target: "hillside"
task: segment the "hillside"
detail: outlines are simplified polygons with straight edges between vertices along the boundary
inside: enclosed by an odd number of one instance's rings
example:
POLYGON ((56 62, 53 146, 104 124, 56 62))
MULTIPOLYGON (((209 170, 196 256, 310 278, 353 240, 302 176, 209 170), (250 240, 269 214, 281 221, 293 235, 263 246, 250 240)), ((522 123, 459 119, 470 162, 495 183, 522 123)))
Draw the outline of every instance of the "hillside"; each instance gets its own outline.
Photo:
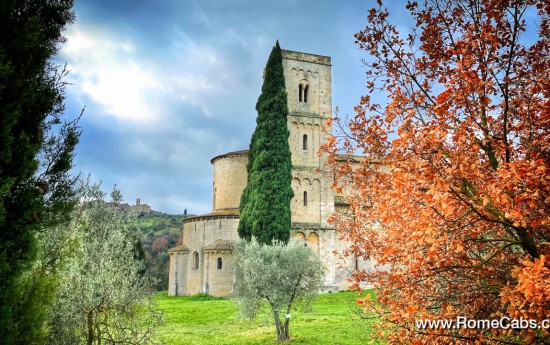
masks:
POLYGON ((147 273, 158 291, 166 290, 168 286, 169 255, 167 254, 167 250, 175 246, 181 238, 183 220, 187 215, 147 214, 139 216, 135 221, 135 225, 139 227, 142 233, 141 243, 145 254, 145 258, 147 266, 147 273))

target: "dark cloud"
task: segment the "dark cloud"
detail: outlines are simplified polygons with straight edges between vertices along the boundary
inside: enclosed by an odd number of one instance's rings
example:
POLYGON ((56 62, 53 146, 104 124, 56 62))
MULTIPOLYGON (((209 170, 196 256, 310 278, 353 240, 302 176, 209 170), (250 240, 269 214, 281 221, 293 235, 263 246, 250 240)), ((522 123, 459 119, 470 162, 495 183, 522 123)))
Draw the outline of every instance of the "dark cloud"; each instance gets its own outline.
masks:
POLYGON ((92 174, 93 179, 103 181, 104 190, 109 190, 115 183, 122 190, 126 201, 133 202, 137 197, 157 210, 170 213, 203 213, 211 210, 212 198, 212 157, 230 151, 247 149, 255 123, 255 103, 260 93, 262 72, 275 40, 279 38, 282 48, 331 56, 333 65, 333 106, 339 106, 342 112, 351 113, 364 89, 363 69, 360 59, 363 55, 354 44, 353 34, 362 28, 368 7, 361 2, 275 1, 155 1, 110 1, 76 2, 77 22, 67 33, 70 42, 60 55, 60 61, 67 61, 72 71, 70 80, 74 85, 67 90, 69 112, 77 112, 84 104, 88 108, 81 122, 83 133, 76 160, 76 170, 92 174))

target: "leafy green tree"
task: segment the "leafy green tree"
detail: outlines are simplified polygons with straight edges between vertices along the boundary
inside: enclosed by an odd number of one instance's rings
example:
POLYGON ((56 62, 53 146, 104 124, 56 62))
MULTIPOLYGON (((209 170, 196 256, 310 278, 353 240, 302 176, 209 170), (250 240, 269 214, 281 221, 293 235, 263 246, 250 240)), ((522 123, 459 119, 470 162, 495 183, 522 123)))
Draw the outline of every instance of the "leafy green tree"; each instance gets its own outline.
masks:
POLYGON ((76 180, 68 172, 72 165, 73 153, 79 137, 78 119, 73 121, 63 121, 64 77, 68 71, 54 63, 51 59, 64 39, 61 32, 67 24, 74 21, 73 0, 39 0, 35 1, 5 0, 0 3, 0 104, 0 335, 0 343, 12 344, 25 343, 39 336, 43 321, 40 316, 46 302, 37 281, 30 281, 28 273, 32 268, 38 248, 37 239, 39 232, 66 221, 74 205, 75 198, 74 185, 76 180))
POLYGON ((262 309, 262 302, 267 302, 274 319, 278 341, 286 341, 290 339, 289 326, 293 304, 300 302, 307 304, 318 292, 322 288, 324 280, 324 273, 322 264, 319 259, 310 248, 293 241, 287 244, 275 240, 271 245, 262 244, 253 239, 249 242, 243 240, 235 249, 235 281, 233 298, 238 303, 240 314, 253 319, 262 309))
POLYGON ((94 186, 90 191, 93 201, 86 204, 82 219, 71 236, 78 245, 67 271, 55 305, 51 310, 50 320, 48 324, 49 334, 46 344, 62 345, 67 344, 149 344, 156 343, 154 339, 156 327, 161 323, 161 314, 154 310, 154 304, 149 293, 150 287, 143 273, 144 261, 135 257, 135 240, 139 234, 139 229, 133 225, 134 215, 130 212, 118 211, 104 202, 104 193, 100 192, 98 187, 94 186))
POLYGON ((115 184, 111 193, 111 201, 112 203, 117 204, 121 203, 123 200, 123 198, 121 190, 117 188, 116 184, 115 184))
POLYGON ((287 96, 283 71, 281 50, 278 41, 271 53, 266 66, 262 91, 256 105, 258 116, 256 121, 257 125, 252 136, 248 157, 247 171, 248 175, 247 185, 242 194, 240 204, 240 220, 238 230, 239 236, 248 241, 254 236, 259 242, 268 244, 275 240, 287 243, 290 237, 291 216, 290 209, 290 203, 293 196, 291 185, 291 155, 288 141, 289 133, 287 125, 288 108, 287 103, 287 96))

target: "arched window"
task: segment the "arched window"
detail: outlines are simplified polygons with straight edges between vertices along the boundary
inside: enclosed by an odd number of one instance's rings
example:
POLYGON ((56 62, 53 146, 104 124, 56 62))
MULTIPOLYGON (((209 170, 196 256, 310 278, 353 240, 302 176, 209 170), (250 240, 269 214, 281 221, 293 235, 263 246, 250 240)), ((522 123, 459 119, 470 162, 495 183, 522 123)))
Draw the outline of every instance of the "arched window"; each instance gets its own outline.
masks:
POLYGON ((199 269, 199 253, 195 251, 193 254, 193 268, 195 269, 199 269))
POLYGON ((223 266, 222 259, 220 256, 217 260, 217 268, 218 270, 222 269, 223 266))
POLYGON ((319 251, 319 236, 317 233, 313 232, 309 234, 308 239, 308 243, 310 247, 311 247, 314 253, 318 255, 319 251))
POLYGON ((297 232, 294 234, 294 238, 298 239, 300 241, 304 242, 306 241, 306 237, 304 233, 302 232, 297 232))
POLYGON ((308 138, 306 134, 304 134, 303 137, 303 150, 307 150, 307 140, 308 138))
POLYGON ((303 205, 306 206, 307 206, 307 201, 308 203, 307 196, 307 191, 304 191, 303 194, 303 205))
POLYGON ((214 182, 213 195, 213 208, 216 209, 216 201, 217 187, 216 187, 214 182))
POLYGON ((308 101, 308 97, 309 85, 308 81, 304 79, 299 84, 298 90, 299 102, 306 102, 308 101))

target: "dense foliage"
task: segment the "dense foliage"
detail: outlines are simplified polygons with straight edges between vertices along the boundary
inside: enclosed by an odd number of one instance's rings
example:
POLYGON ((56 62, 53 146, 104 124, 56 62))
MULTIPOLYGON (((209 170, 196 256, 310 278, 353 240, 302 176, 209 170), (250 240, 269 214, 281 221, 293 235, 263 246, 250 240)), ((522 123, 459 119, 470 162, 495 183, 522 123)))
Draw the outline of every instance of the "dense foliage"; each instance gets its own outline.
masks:
POLYGON ((389 343, 428 343, 432 344, 467 343, 546 344, 550 342, 550 332, 539 328, 495 327, 424 329, 416 327, 415 320, 497 319, 531 319, 539 323, 550 318, 550 244, 550 82, 550 5, 547 1, 479 0, 429 0, 421 2, 408 1, 407 8, 417 23, 407 32, 403 32, 403 22, 391 24, 392 17, 381 3, 369 11, 367 28, 356 35, 357 44, 371 55, 366 59, 369 95, 363 97, 354 118, 345 124, 350 130, 342 144, 350 153, 361 152, 366 158, 356 167, 335 160, 341 147, 335 139, 327 146, 337 177, 335 188, 341 188, 342 181, 351 181, 354 193, 349 199, 355 216, 352 220, 339 219, 339 228, 353 244, 348 254, 375 260, 380 270, 372 273, 356 272, 357 283, 374 282, 379 287, 377 301, 364 300, 366 308, 380 313, 389 343), (389 104, 377 104, 371 96, 380 92, 389 94, 389 104))
POLYGON ((167 251, 175 246, 181 241, 182 229, 182 222, 185 216, 179 215, 169 215, 163 214, 161 215, 143 215, 138 217, 135 222, 140 229, 142 233, 141 243, 143 247, 147 270, 146 273, 149 280, 155 284, 157 292, 167 290, 169 274, 169 256, 167 251))
POLYGON ((65 69, 51 61, 63 40, 61 33, 67 23, 73 22, 72 0, 59 1, 47 0, 31 1, 9 0, 0 2, 0 117, 0 335, 0 343, 28 343, 37 340, 44 321, 41 316, 48 297, 44 290, 39 285, 42 281, 30 281, 28 273, 36 257, 38 233, 66 220, 74 204, 74 179, 68 173, 72 165, 73 152, 80 134, 76 121, 62 122, 65 69))
POLYGON ((290 235, 291 218, 290 203, 293 196, 291 185, 291 155, 288 141, 289 133, 287 123, 288 108, 285 81, 283 71, 281 50, 278 41, 271 53, 266 66, 262 91, 256 105, 256 109, 258 113, 255 130, 252 136, 248 156, 247 172, 248 174, 247 185, 242 194, 240 204, 240 220, 238 230, 239 236, 243 239, 249 240, 254 236, 259 242, 268 244, 275 240, 288 242, 290 235))
POLYGON ((80 217, 75 217, 74 226, 62 230, 62 236, 55 236, 50 242, 70 240, 73 244, 71 251, 66 253, 71 259, 63 276, 62 284, 55 304, 50 313, 50 319, 47 326, 49 332, 47 344, 154 344, 155 331, 161 321, 160 313, 155 311, 147 278, 143 273, 145 262, 136 258, 135 242, 140 238, 140 231, 133 223, 135 216, 131 211, 120 211, 103 201, 103 195, 96 186, 89 190, 84 200, 93 200, 83 204, 80 217))
POLYGON ((240 313, 245 317, 254 318, 260 309, 262 302, 267 302, 273 316, 279 341, 286 341, 290 339, 289 326, 293 304, 299 302, 308 302, 316 295, 323 286, 324 280, 323 265, 311 249, 297 242, 291 242, 287 244, 280 242, 274 242, 270 245, 262 244, 253 239, 248 242, 242 241, 235 251, 235 283, 233 289, 233 297, 238 304, 240 313))

